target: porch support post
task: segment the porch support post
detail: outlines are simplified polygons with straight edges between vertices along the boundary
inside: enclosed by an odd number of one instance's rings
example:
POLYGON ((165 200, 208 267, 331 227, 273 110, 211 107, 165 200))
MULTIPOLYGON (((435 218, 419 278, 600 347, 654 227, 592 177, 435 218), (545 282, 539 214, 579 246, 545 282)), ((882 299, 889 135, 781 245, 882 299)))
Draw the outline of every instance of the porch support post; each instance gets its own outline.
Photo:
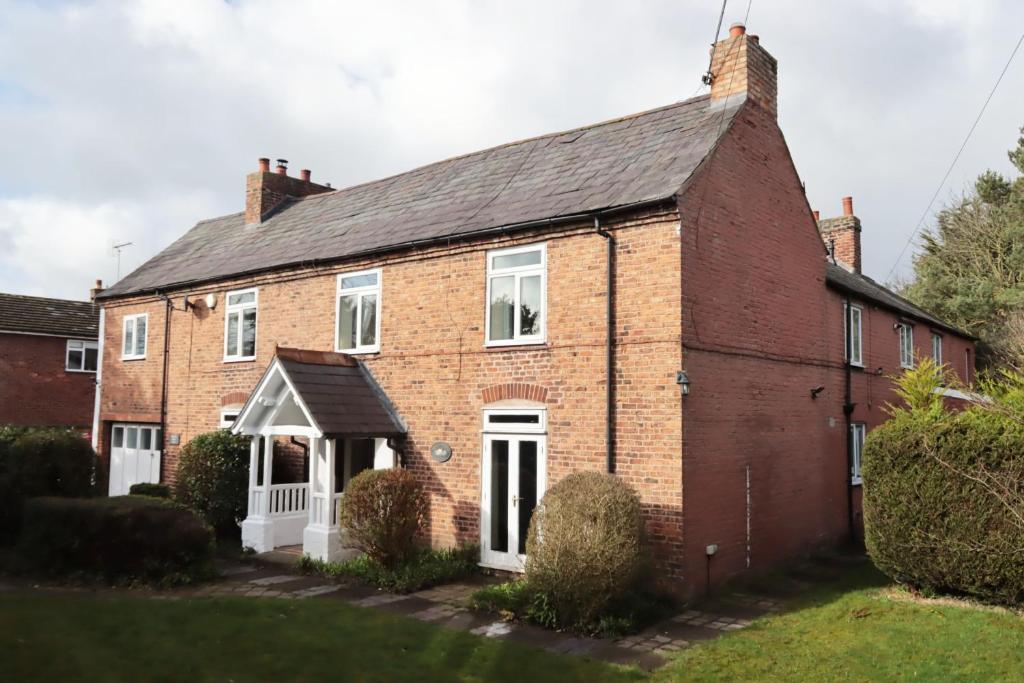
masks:
POLYGON ((334 501, 335 475, 334 473, 337 447, 335 439, 311 439, 310 478, 310 512, 309 523, 303 533, 303 552, 311 557, 325 561, 336 561, 344 558, 336 520, 336 513, 333 509, 334 501))
POLYGON ((249 548, 259 553, 268 552, 274 549, 273 523, 269 515, 269 490, 272 444, 259 435, 254 435, 251 440, 250 449, 249 493, 248 515, 242 524, 242 548, 249 548), (259 451, 261 439, 264 439, 265 448, 264 459, 264 479, 261 487, 258 477, 259 463, 259 451))
POLYGON ((266 435, 262 437, 264 445, 263 464, 263 494, 261 497, 261 507, 260 514, 265 518, 270 519, 270 490, 272 478, 273 446, 273 438, 266 435))

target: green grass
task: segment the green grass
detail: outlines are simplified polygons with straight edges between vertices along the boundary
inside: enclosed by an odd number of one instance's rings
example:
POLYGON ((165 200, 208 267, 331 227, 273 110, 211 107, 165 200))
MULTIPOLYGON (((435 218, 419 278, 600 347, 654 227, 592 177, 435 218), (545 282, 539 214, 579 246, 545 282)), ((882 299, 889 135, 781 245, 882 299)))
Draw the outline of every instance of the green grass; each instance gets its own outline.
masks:
POLYGON ((1024 680, 1024 618, 1013 613, 906 599, 895 589, 885 589, 886 581, 871 567, 853 571, 836 585, 821 588, 807 596, 801 609, 755 622, 754 626, 685 650, 653 677, 657 682, 754 680, 761 681, 885 681, 900 680, 943 681, 1024 680))
POLYGON ((947 681, 1024 680, 1024 619, 1016 613, 902 598, 871 568, 850 571, 843 579, 808 593, 796 609, 681 652, 663 668, 650 674, 489 639, 327 599, 296 602, 274 599, 218 598, 165 601, 136 596, 0 593, 0 680, 148 681, 480 681, 541 683, 545 681, 651 681, 861 681, 898 680, 947 681))
POLYGON ((355 608, 337 600, 293 601, 274 599, 219 598, 167 601, 135 597, 20 595, 0 597, 0 678, 9 681, 191 681, 286 682, 297 681, 463 681, 535 683, 541 681, 619 682, 641 680, 643 675, 635 671, 541 651, 423 623, 374 610, 355 608))

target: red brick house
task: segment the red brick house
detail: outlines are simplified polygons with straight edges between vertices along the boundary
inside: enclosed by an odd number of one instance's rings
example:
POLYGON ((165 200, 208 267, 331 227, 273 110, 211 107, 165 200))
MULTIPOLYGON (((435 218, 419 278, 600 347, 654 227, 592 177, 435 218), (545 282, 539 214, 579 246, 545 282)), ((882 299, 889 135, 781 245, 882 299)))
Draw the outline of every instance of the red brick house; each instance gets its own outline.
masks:
POLYGON ((612 471, 638 490, 658 563, 680 591, 694 591, 748 568, 762 569, 817 546, 838 542, 852 532, 851 438, 857 420, 875 423, 888 388, 865 369, 895 370, 896 337, 883 335, 886 316, 952 337, 958 334, 859 274, 831 264, 776 119, 776 62, 738 26, 714 51, 711 94, 576 130, 546 135, 439 162, 390 178, 340 190, 289 175, 283 160, 273 173, 266 158, 246 180, 246 211, 202 222, 103 295, 102 373, 97 428, 100 452, 111 461, 111 494, 145 478, 174 483, 181 444, 219 425, 252 437, 249 513, 242 542, 259 550, 299 543, 314 556, 332 558, 341 550, 334 510, 350 476, 367 467, 405 466, 424 483, 432 503, 427 535, 434 544, 481 543, 483 565, 519 569, 530 514, 545 489, 572 470, 612 471), (843 313, 846 296, 861 309, 862 360, 847 398, 843 313), (843 405, 855 404, 848 428, 843 405))
MULTIPOLYGON (((76 301, 0 293, 0 424, 34 427, 66 427, 88 432, 93 424, 98 360, 98 330, 99 308, 90 301, 76 301)), ((94 295, 102 286, 98 283, 94 295)))

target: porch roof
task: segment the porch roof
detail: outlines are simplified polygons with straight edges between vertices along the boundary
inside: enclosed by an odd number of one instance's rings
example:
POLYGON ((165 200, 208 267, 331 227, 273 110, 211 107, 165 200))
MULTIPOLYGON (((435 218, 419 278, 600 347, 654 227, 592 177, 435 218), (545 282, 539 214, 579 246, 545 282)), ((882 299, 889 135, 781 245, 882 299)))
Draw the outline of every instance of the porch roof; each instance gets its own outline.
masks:
POLYGON ((275 412, 266 409, 266 401, 261 402, 262 395, 269 392, 275 394, 275 374, 279 376, 277 384, 284 383, 288 389, 288 397, 303 414, 314 431, 325 437, 388 437, 405 435, 407 429, 391 402, 363 362, 346 354, 278 347, 272 362, 245 404, 233 429, 237 433, 256 433, 275 417, 275 412))

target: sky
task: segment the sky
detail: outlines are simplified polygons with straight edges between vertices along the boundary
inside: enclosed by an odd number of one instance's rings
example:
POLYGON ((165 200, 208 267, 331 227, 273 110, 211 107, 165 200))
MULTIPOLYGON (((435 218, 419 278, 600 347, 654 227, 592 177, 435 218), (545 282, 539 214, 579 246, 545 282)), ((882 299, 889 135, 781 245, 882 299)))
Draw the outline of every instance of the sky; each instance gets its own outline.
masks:
MULTIPOLYGON (((701 85, 720 8, 719 0, 567 0, 366 2, 295 0, 0 1, 0 292, 85 299, 94 280, 116 281, 118 265, 112 245, 131 241, 121 252, 120 275, 126 275, 202 219, 244 209, 244 178, 262 157, 289 159, 291 169, 311 168, 314 180, 340 187, 379 178, 458 154, 658 107, 705 92, 701 85)), ((841 197, 851 194, 863 227, 864 272, 884 281, 1018 40, 1024 21, 1024 4, 1018 0, 751 0, 747 28, 779 62, 779 120, 813 207, 826 217, 841 214, 841 197)), ((985 169, 1012 172, 1006 156, 1024 124, 1024 52, 1022 47, 932 211, 956 197, 985 169)), ((726 10, 722 31, 747 13, 747 1, 732 0, 726 10)), ((911 275, 909 253, 893 276, 904 279, 911 275)))

